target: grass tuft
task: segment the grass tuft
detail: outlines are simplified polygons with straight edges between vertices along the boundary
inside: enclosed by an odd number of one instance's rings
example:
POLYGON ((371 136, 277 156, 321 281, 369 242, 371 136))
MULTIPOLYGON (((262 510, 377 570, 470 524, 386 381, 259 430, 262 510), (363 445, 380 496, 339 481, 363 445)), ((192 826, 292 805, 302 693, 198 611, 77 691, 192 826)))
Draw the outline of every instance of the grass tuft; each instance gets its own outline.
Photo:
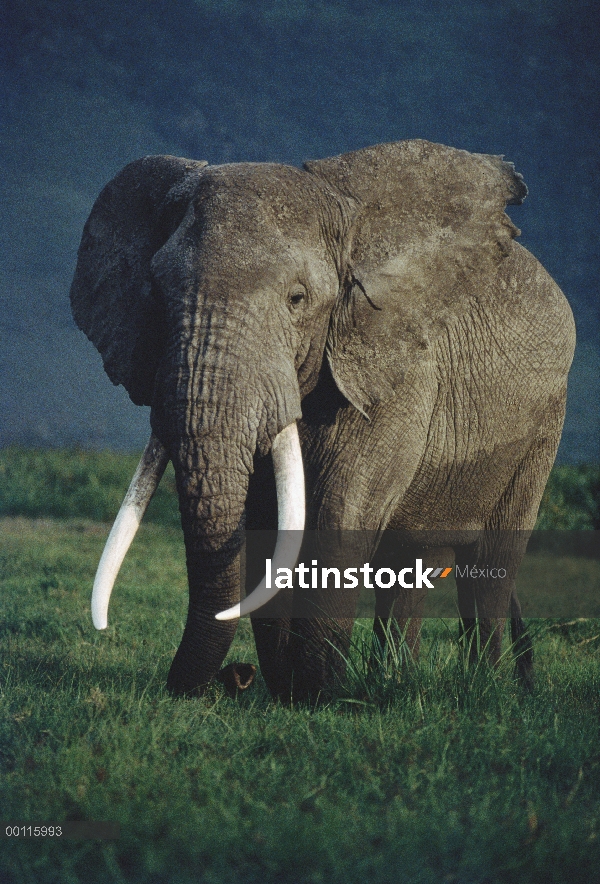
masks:
POLYGON ((450 700, 456 710, 489 708, 510 696, 519 699, 520 686, 514 675, 514 655, 512 646, 508 643, 496 668, 490 666, 483 652, 475 663, 470 663, 470 643, 457 639, 456 622, 437 621, 438 628, 421 650, 417 658, 413 656, 406 637, 407 626, 403 634, 399 634, 389 626, 383 626, 386 637, 385 647, 373 634, 370 621, 358 621, 352 637, 350 651, 346 659, 345 677, 340 686, 337 702, 363 705, 381 709, 391 709, 412 704, 422 716, 427 707, 446 706, 450 700))

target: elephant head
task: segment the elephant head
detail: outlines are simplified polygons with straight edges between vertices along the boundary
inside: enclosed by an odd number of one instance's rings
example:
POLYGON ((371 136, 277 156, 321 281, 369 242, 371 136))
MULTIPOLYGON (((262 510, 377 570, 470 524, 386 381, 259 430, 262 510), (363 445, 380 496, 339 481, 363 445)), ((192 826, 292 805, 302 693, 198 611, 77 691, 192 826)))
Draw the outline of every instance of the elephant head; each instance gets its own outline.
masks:
MULTIPOLYGON (((527 192, 519 175, 502 158, 467 153, 420 140, 380 145, 297 168, 276 164, 234 164, 218 166, 170 157, 148 157, 130 164, 102 191, 85 226, 71 296, 74 319, 99 350, 112 383, 124 385, 134 403, 150 405, 153 436, 108 543, 99 572, 95 602, 95 625, 105 627, 108 596, 124 553, 169 457, 175 468, 189 579, 189 611, 183 639, 170 671, 169 686, 174 693, 198 693, 214 678, 230 645, 239 614, 254 610, 269 597, 263 585, 240 606, 240 561, 249 479, 255 459, 272 454, 277 478, 280 528, 301 530, 304 520, 304 483, 296 423, 302 416, 302 401, 327 370, 345 399, 368 420, 374 406, 397 395, 411 366, 427 358, 431 343, 443 330, 448 317, 458 315, 483 279, 494 274, 517 232, 503 211, 506 203, 520 203, 527 192)), ((276 557, 295 559, 299 546, 280 546, 276 557)))

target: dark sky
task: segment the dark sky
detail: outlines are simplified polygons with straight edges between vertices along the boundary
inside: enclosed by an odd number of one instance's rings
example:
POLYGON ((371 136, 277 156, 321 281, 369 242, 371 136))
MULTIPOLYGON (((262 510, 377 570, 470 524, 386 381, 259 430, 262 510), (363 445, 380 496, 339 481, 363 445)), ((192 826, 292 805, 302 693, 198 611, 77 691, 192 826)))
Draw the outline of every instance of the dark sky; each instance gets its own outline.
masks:
POLYGON ((523 243, 540 259, 566 292, 575 313, 579 342, 570 387, 570 402, 560 455, 563 461, 600 461, 599 248, 600 237, 599 62, 597 3, 586 0, 504 0, 460 3, 455 0, 385 0, 324 2, 302 0, 2 0, 0 113, 2 165, 0 231, 0 444, 80 445, 136 451, 149 433, 148 411, 133 406, 122 389, 113 387, 104 374, 98 354, 70 319, 68 293, 83 224, 100 189, 124 164, 144 154, 167 153, 215 162, 276 161, 295 164, 385 141, 420 137, 475 151, 506 155, 524 176, 531 193, 523 206, 510 209, 523 243))

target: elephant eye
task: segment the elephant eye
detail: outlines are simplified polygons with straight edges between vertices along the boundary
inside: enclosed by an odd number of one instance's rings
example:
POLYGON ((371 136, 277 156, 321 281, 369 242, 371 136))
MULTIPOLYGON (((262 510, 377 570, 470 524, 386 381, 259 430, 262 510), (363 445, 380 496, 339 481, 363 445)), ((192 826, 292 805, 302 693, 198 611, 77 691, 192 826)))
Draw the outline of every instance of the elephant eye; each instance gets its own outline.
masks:
POLYGON ((301 289, 294 289, 290 295, 289 300, 292 307, 298 307, 302 302, 305 298, 306 294, 305 290, 301 289))

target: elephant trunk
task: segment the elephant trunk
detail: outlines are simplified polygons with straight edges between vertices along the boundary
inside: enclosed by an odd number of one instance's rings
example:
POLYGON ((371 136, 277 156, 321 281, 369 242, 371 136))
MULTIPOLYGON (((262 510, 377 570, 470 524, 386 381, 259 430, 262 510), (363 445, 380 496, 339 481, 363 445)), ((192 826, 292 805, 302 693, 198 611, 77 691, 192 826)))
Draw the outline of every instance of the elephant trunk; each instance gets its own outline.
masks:
MULTIPOLYGON (((159 398, 161 408, 153 409, 153 419, 166 431, 175 469, 185 543, 189 588, 188 615, 183 637, 169 673, 168 688, 175 694, 198 694, 215 677, 232 642, 240 612, 246 497, 256 451, 265 455, 272 449, 275 463, 281 450, 287 452, 294 435, 299 452, 295 422, 300 414, 300 395, 293 362, 284 363, 276 346, 266 353, 257 351, 258 317, 230 302, 225 313, 220 305, 209 312, 192 312, 193 320, 179 322, 173 361, 163 376, 159 398), (216 616, 227 611, 228 620, 216 620, 216 616)), ((297 517, 294 522, 288 513, 295 505, 286 503, 285 527, 303 528, 297 517)), ((297 476, 292 484, 297 489, 300 483, 297 476)), ((290 497, 282 493, 282 502, 290 497)))
POLYGON ((219 624, 214 618, 219 611, 239 601, 241 578, 241 552, 243 545, 244 505, 248 479, 245 472, 221 469, 213 473, 209 464, 206 471, 196 470, 188 471, 185 460, 174 458, 180 507, 185 544, 189 591, 187 618, 183 636, 168 675, 167 688, 175 695, 201 694, 219 671, 235 634, 237 622, 219 624))
MULTIPOLYGON (((303 465, 297 425, 293 423, 280 432, 273 442, 272 451, 277 494, 278 512, 278 537, 272 561, 272 570, 276 575, 278 567, 294 568, 301 546, 305 520, 305 494, 303 465)), ((241 602, 228 609, 217 614, 215 619, 223 621, 231 620, 255 611, 275 596, 278 590, 273 581, 267 582, 266 575, 259 585, 241 602)))
MULTIPOLYGON (((168 677, 168 687, 175 694, 198 694, 214 678, 226 655, 236 630, 238 617, 266 603, 278 590, 266 587, 265 579, 240 605, 242 576, 241 553, 244 541, 244 513, 249 477, 242 450, 233 444, 230 462, 215 468, 208 452, 214 443, 192 449, 184 447, 175 467, 185 541, 189 588, 188 616, 184 633, 168 677), (190 468, 193 463, 203 465, 198 469, 190 468)), ((304 481, 297 428, 294 421, 277 434, 272 445, 279 509, 279 534, 273 559, 274 567, 294 567, 299 550, 304 524, 304 481)))

